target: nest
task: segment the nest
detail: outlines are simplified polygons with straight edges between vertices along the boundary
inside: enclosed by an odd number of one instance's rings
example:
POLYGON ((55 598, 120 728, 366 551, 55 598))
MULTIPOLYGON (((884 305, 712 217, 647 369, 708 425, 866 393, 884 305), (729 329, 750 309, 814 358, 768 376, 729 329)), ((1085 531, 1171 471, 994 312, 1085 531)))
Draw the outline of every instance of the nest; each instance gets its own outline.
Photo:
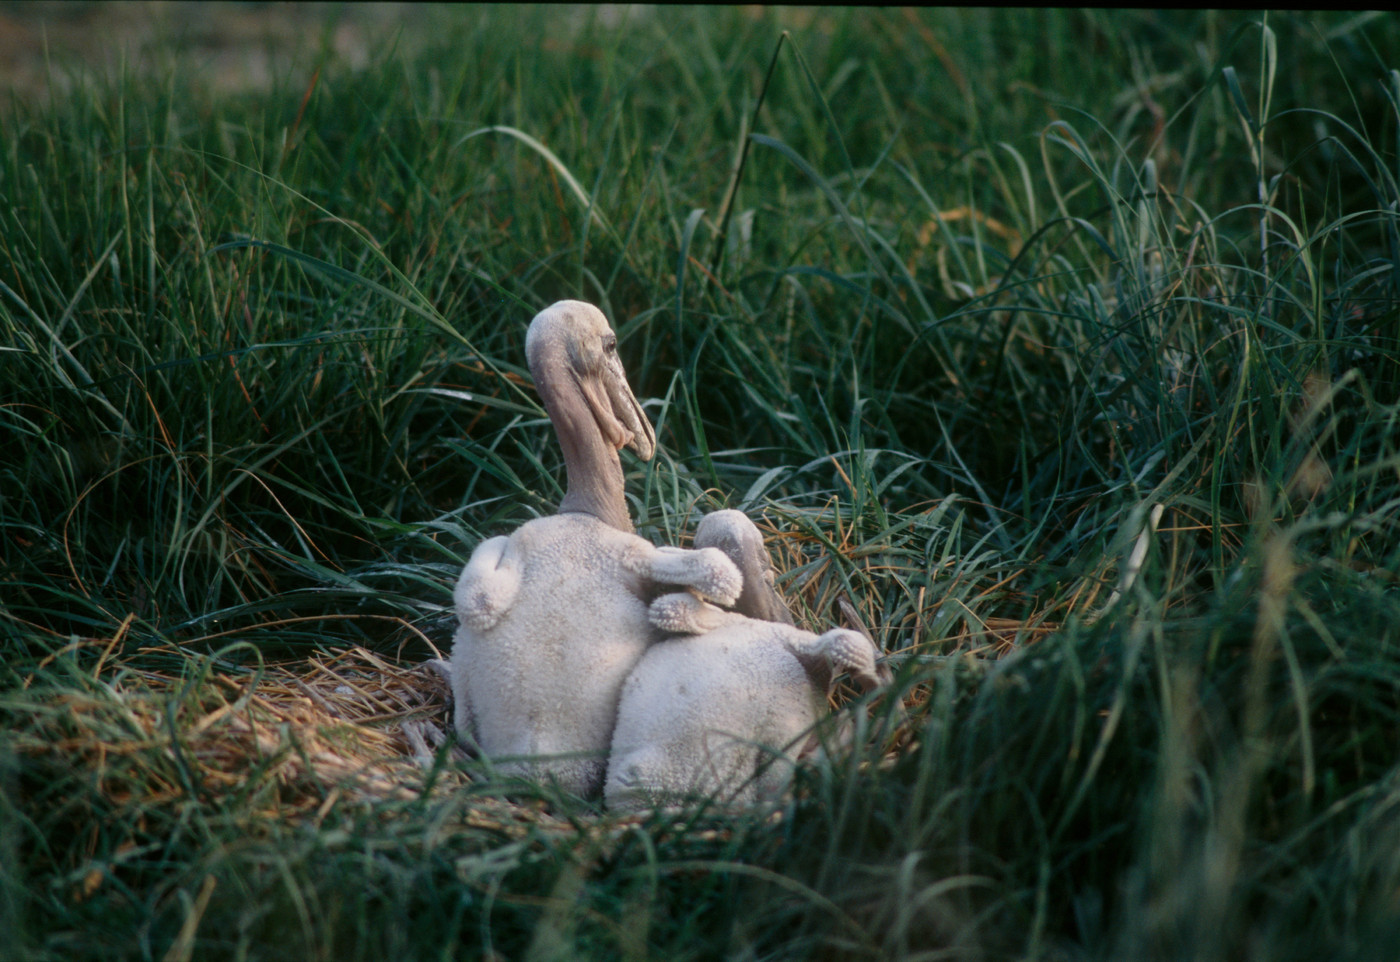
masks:
MULTIPOLYGON (((262 768, 282 787, 321 785, 375 799, 407 799, 417 797, 423 786, 422 773, 434 760, 410 734, 419 725, 437 726, 447 712, 448 692, 443 678, 421 666, 400 667, 365 649, 356 647, 310 657, 306 662, 274 666, 261 673, 240 675, 212 674, 206 690, 218 700, 201 717, 193 718, 183 732, 189 755, 198 761, 206 784, 212 789, 228 788, 250 768, 262 768)), ((451 769, 440 772, 438 787, 464 782, 466 775, 451 769)), ((153 687, 158 690, 165 679, 155 678, 153 687)))
MULTIPOLYGON (((118 665, 80 689, 62 689, 16 738, 22 754, 48 756, 94 773, 100 793, 117 806, 157 806, 193 795, 206 804, 237 797, 256 817, 322 820, 335 804, 411 800, 469 790, 473 780, 453 748, 447 748, 449 690, 443 677, 426 665, 402 666, 355 646, 253 671, 202 661, 175 675, 118 665)), ((557 826, 538 804, 519 804, 475 792, 463 811, 466 823, 516 836, 557 826)))
MULTIPOLYGON (((648 819, 642 813, 610 819, 586 832, 578 821, 551 812, 547 793, 512 791, 513 785, 475 779, 449 732, 449 688, 444 677, 427 664, 400 665, 360 646, 318 653, 303 660, 251 669, 206 658, 191 658, 174 674, 148 670, 120 661, 102 667, 112 643, 94 639, 77 645, 106 647, 94 671, 80 673, 81 684, 63 686, 34 700, 13 741, 20 754, 45 758, 87 780, 112 806, 140 812, 190 799, 252 821, 303 821, 318 827, 334 808, 373 806, 377 818, 415 809, 393 805, 428 799, 452 799, 461 825, 501 838, 518 839, 584 835, 595 845, 603 835, 614 840, 648 819)), ((63 675, 63 671, 43 672, 51 657, 28 681, 63 675)))

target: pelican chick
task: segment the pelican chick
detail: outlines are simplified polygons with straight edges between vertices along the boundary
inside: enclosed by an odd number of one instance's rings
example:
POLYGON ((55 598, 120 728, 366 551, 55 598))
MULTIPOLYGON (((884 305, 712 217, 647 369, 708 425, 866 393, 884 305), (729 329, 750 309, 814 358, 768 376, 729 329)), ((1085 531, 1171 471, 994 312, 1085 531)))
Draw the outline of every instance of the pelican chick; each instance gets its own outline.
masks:
POLYGON ((831 683, 844 670, 867 691, 887 682, 889 674, 875 665, 878 652, 873 643, 857 632, 837 628, 819 636, 784 623, 759 620, 719 609, 686 591, 659 596, 651 607, 651 621, 662 631, 683 634, 649 647, 630 674, 622 690, 604 794, 607 807, 625 812, 703 796, 742 805, 774 801, 786 790, 805 737, 824 714, 831 683))
POLYGON ((467 563, 453 591, 459 626, 454 637, 449 674, 454 700, 454 725, 460 738, 497 763, 498 771, 555 779, 564 789, 587 797, 601 791, 621 685, 656 635, 648 620, 648 602, 660 593, 686 587, 717 604, 732 605, 741 594, 742 575, 722 550, 657 547, 634 533, 624 495, 619 449, 626 445, 645 461, 654 455, 655 433, 628 385, 616 348, 616 337, 600 309, 581 301, 561 301, 539 313, 528 328, 526 350, 531 373, 557 434, 566 465, 567 491, 557 514, 528 521, 510 534, 482 541, 467 563))

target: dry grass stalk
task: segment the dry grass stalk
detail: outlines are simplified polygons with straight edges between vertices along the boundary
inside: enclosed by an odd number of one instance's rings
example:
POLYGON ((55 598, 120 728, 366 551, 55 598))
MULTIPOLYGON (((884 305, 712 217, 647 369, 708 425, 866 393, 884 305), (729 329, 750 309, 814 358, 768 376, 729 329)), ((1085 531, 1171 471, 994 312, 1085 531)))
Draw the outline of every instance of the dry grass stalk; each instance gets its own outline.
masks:
MULTIPOLYGON (((17 739, 20 750, 30 754, 54 753, 95 770, 104 793, 117 804, 162 804, 194 791, 208 802, 233 793, 260 797, 261 814, 276 818, 320 816, 338 800, 406 800, 418 797, 426 787, 435 794, 464 788, 471 780, 462 769, 448 764, 430 781, 400 727, 405 721, 444 721, 447 708, 447 688, 435 673, 396 664, 357 646, 254 672, 215 671, 194 678, 114 666, 87 691, 68 690, 53 699, 54 711, 34 718, 34 725, 17 739)), ((533 811, 503 802, 482 827, 502 827, 517 810, 535 822, 533 811)))

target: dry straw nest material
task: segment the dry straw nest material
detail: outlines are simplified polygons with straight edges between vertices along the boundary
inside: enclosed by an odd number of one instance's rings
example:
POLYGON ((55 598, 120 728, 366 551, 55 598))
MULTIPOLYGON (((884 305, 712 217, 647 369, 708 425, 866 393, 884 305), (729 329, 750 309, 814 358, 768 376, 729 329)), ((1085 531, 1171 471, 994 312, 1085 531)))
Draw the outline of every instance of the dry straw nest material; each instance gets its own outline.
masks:
MULTIPOLYGON (((267 817, 321 819, 338 802, 408 801, 422 796, 464 790, 472 781, 461 765, 436 763, 433 750, 405 733, 405 728, 445 729, 448 691, 441 677, 422 666, 401 666, 361 647, 316 654, 302 661, 247 669, 204 658, 191 659, 179 675, 114 665, 78 686, 57 690, 17 736, 18 751, 92 772, 103 795, 118 806, 155 806, 193 795, 208 803, 237 796, 252 802, 252 813, 267 817)), ((551 818, 536 807, 514 805, 502 799, 474 798, 467 820, 511 834, 538 831, 551 818)))
MULTIPOLYGON (((15 749, 57 775, 65 772, 88 784, 114 808, 139 813, 189 800, 234 814, 252 830, 265 821, 321 823, 334 808, 373 806, 380 815, 412 810, 393 804, 451 797, 463 826, 501 838, 521 839, 578 834, 580 822, 552 812, 546 795, 473 780, 472 767, 429 743, 449 739, 449 690, 442 676, 424 664, 400 665, 361 646, 321 652, 294 662, 255 666, 239 665, 213 656, 184 653, 174 671, 164 672, 136 666, 157 653, 146 650, 131 660, 107 659, 114 642, 95 639, 74 644, 46 660, 24 686, 48 683, 49 691, 32 691, 12 733, 15 749), (77 647, 103 650, 95 667, 80 669, 70 656, 77 647)), ((644 816, 606 819, 603 834, 625 833, 644 816)), ((908 738, 890 731, 888 764, 908 738)), ((846 745, 846 725, 836 734, 836 746, 846 745)))

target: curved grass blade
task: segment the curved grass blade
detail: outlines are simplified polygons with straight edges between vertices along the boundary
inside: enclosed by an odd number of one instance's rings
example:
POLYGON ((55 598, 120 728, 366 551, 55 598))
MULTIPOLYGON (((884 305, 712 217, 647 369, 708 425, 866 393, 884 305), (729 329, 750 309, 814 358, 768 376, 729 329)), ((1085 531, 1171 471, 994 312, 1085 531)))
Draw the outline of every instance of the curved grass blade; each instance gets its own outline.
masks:
POLYGON ((513 137, 539 154, 565 181, 570 190, 582 203, 590 219, 616 238, 617 234, 607 219, 597 208, 593 198, 583 187, 557 155, 537 139, 514 127, 499 125, 493 125, 470 132, 457 141, 458 146, 473 138, 490 133, 499 133, 513 137))

